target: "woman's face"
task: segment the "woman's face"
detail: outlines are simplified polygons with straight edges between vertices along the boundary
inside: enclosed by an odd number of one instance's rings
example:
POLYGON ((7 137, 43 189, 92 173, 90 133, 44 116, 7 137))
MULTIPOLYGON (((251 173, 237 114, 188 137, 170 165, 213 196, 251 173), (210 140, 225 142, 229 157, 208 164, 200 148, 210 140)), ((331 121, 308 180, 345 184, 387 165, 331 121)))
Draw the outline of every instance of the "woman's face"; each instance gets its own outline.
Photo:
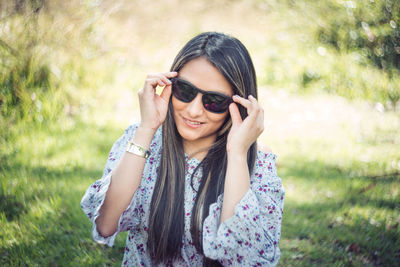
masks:
MULTIPOLYGON (((184 145, 194 145, 198 148, 202 148, 210 145, 216 140, 217 132, 223 124, 228 115, 229 111, 219 114, 210 112, 205 109, 202 103, 202 94, 198 93, 192 102, 186 103, 172 97, 172 103, 174 110, 174 118, 178 131, 183 139, 184 145)), ((195 86, 205 91, 212 91, 221 93, 229 96, 233 96, 233 91, 230 85, 223 75, 205 58, 201 57, 192 60, 185 64, 183 68, 179 72, 178 77, 190 82, 195 86)))

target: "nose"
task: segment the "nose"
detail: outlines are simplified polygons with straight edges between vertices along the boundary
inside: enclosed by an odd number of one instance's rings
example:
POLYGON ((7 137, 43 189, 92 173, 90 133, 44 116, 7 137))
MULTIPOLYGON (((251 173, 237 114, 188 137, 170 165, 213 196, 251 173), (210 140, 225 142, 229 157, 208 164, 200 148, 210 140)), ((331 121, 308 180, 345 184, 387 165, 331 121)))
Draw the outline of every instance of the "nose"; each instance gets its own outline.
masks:
POLYGON ((196 97, 189 103, 188 104, 186 108, 190 116, 193 118, 201 116, 203 114, 204 110, 202 102, 202 94, 200 93, 198 93, 196 97))

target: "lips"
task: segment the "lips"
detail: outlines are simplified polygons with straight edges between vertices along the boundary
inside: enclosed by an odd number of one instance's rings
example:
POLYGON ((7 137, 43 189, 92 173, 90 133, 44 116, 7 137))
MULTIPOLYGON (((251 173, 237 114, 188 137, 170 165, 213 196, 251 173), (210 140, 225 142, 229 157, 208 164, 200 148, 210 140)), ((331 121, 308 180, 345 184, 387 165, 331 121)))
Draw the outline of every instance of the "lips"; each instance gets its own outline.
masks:
POLYGON ((198 128, 202 126, 203 123, 204 125, 204 122, 200 122, 200 121, 193 120, 183 117, 182 117, 184 122, 185 122, 186 125, 192 128, 198 128))

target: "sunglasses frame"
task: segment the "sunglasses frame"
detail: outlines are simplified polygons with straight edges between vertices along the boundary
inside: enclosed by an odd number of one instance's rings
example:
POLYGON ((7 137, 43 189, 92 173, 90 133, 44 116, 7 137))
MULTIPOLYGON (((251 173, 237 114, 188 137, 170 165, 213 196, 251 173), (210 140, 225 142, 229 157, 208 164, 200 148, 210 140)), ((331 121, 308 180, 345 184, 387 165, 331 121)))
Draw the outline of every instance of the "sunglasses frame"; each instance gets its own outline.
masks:
POLYGON ((188 103, 192 102, 199 92, 202 94, 202 102, 203 106, 207 111, 220 114, 225 112, 227 111, 230 104, 234 102, 231 97, 221 93, 213 91, 205 91, 195 86, 191 83, 190 82, 180 78, 176 77, 172 78, 170 78, 170 79, 172 83, 172 94, 179 100, 183 102, 188 103), (222 111, 214 111, 210 110, 205 107, 204 100, 203 98, 208 95, 216 95, 228 100, 228 105, 226 109, 222 111), (188 101, 183 100, 178 97, 174 94, 174 85, 177 81, 180 82, 184 83, 192 88, 197 91, 196 95, 195 96, 192 100, 188 101))

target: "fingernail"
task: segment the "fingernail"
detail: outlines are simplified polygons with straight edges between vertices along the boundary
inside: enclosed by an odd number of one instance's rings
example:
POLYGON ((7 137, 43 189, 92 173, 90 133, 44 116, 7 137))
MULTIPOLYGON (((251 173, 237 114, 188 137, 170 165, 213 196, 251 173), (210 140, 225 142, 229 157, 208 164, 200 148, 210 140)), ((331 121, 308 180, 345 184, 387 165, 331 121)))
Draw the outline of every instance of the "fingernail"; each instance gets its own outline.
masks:
POLYGON ((238 99, 240 97, 237 95, 235 95, 232 97, 238 99))

